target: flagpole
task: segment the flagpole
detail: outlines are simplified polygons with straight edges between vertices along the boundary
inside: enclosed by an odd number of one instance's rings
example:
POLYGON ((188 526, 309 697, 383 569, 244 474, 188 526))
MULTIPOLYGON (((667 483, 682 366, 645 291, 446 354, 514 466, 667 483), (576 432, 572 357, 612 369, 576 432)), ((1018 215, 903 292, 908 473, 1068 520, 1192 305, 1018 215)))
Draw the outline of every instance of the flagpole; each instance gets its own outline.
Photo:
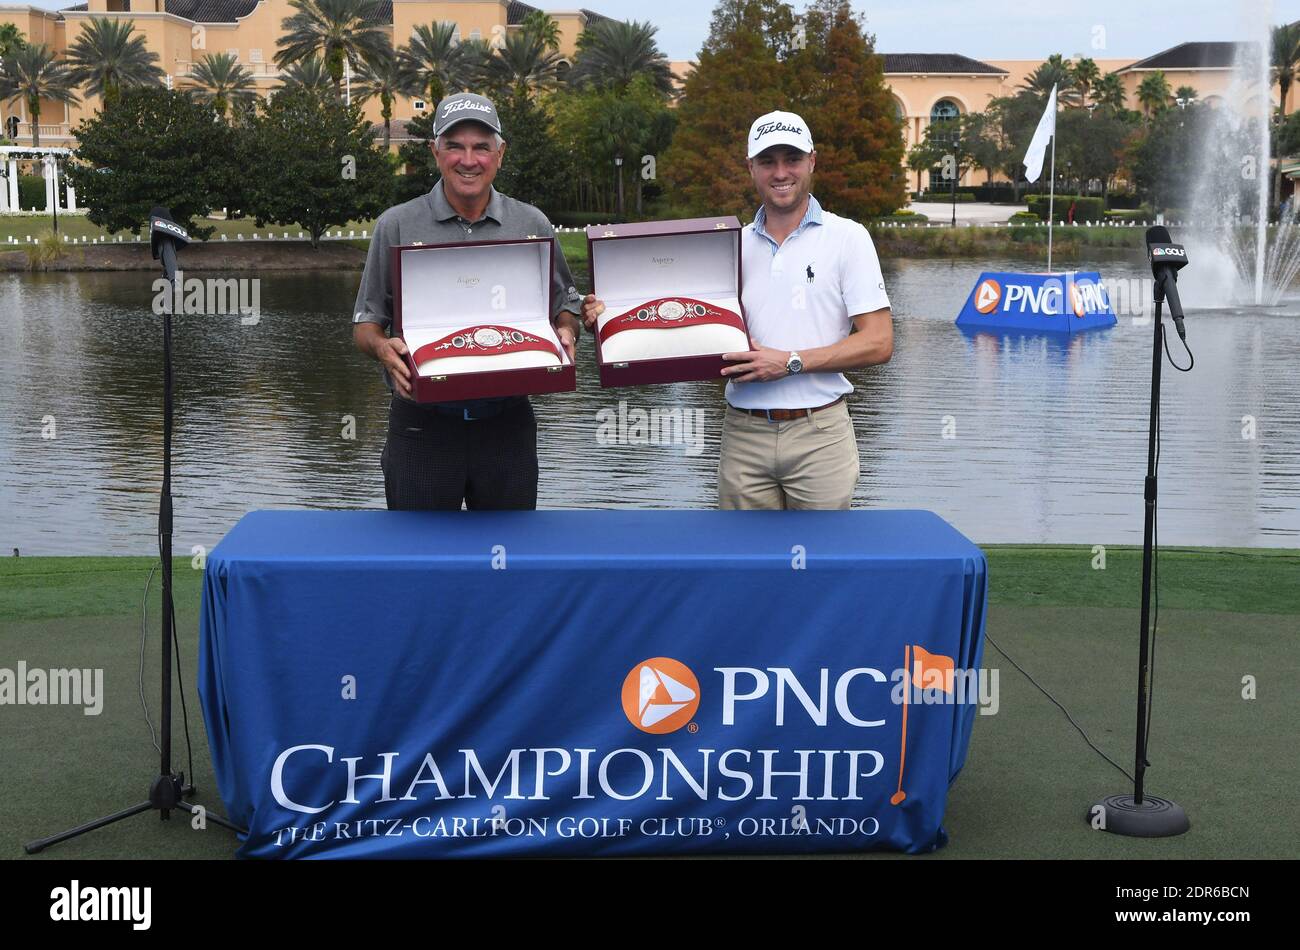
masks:
POLYGON ((1052 247, 1054 212, 1054 175, 1055 153, 1055 129, 1052 134, 1051 147, 1051 166, 1049 186, 1049 210, 1048 223, 1049 227, 1048 242, 1047 265, 1048 275, 1052 273, 1052 247))

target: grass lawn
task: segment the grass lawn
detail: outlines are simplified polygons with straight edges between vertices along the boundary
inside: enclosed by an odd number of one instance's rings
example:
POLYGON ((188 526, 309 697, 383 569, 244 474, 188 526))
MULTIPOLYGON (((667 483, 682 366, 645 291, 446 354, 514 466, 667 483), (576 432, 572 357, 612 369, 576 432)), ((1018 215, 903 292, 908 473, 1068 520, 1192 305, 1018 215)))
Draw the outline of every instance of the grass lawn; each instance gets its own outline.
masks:
MULTIPOLYGON (((1174 839, 1123 839, 1091 831, 1082 818, 1093 800, 1128 789, 1127 779, 1086 746, 1058 709, 998 652, 1002 649, 1068 708, 1097 745, 1131 769, 1140 549, 1110 547, 1105 570, 1094 570, 1090 547, 989 545, 990 595, 985 666, 999 670, 999 709, 975 723, 968 763, 950 793, 947 817, 950 845, 926 859, 989 857, 1141 858, 1296 857, 1294 838, 1278 831, 1293 824, 1300 802, 1294 778, 1294 702, 1300 679, 1300 550, 1166 549, 1161 557, 1160 619, 1149 791, 1179 800, 1191 816, 1192 832, 1174 839), (1244 699, 1242 680, 1254 676, 1257 698, 1244 699)), ((22 843, 140 801, 158 762, 141 712, 137 681, 142 590, 152 561, 145 558, 0 558, 0 666, 13 668, 21 658, 31 667, 104 667, 104 714, 86 718, 78 707, 1 707, 0 756, 8 777, 0 805, 0 857, 22 858, 22 843)), ((148 814, 52 848, 40 857, 232 857, 234 837, 215 825, 199 833, 181 819, 165 824, 148 814)), ((175 594, 199 801, 219 811, 195 685, 201 572, 177 559, 175 594)), ((150 595, 145 690, 156 716, 157 575, 150 595)), ((174 762, 189 773, 178 700, 174 762)))

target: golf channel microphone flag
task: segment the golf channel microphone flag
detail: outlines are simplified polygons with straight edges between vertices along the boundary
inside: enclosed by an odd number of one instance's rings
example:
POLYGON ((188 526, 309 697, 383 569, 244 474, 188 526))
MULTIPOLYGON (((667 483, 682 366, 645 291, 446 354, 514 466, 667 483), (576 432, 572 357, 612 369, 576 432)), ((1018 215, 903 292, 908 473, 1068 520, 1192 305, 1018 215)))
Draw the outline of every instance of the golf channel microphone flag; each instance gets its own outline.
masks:
POLYGON ((179 248, 189 244, 188 232, 172 220, 170 211, 160 206, 154 206, 150 213, 150 245, 153 259, 162 261, 165 277, 174 281, 177 267, 176 254, 179 248))
POLYGON ((1146 231, 1146 241, 1155 284, 1156 300, 1165 299, 1181 341, 1186 342, 1183 311, 1177 288, 1177 271, 1189 263, 1183 246, 1173 243, 1169 231, 1163 226, 1154 226, 1146 231))

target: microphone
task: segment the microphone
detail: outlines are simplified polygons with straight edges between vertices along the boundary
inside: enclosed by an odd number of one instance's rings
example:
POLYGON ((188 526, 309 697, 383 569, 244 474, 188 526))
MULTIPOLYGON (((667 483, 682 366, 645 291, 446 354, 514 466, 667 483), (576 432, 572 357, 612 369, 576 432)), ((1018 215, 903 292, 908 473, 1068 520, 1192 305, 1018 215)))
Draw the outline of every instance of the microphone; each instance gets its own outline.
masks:
POLYGON ((1168 304, 1170 313, 1180 339, 1186 343, 1183 311, 1177 289, 1177 271, 1188 264, 1186 252, 1183 246, 1173 243, 1168 230, 1162 226, 1153 226, 1146 231, 1146 238, 1149 259, 1155 281, 1155 299, 1158 304, 1163 298, 1168 304))
POLYGON ((150 245, 153 259, 162 261, 165 277, 174 281, 177 268, 177 250, 189 243, 190 239, 186 230, 171 220, 171 214, 169 210, 160 206, 154 206, 150 213, 150 245))

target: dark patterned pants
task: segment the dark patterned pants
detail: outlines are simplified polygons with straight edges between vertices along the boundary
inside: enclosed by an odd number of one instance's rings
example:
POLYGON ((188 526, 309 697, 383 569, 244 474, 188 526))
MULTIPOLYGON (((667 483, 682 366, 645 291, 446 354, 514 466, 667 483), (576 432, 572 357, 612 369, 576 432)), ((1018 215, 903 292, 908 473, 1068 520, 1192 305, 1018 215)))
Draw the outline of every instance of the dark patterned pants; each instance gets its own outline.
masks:
MULTIPOLYGON (((389 510, 460 510, 463 504, 470 510, 536 509, 538 470, 535 417, 527 398, 509 401, 496 416, 468 419, 394 398, 390 410, 388 437, 381 458, 387 504, 389 510)), ((473 412, 484 412, 481 405, 473 412)))

